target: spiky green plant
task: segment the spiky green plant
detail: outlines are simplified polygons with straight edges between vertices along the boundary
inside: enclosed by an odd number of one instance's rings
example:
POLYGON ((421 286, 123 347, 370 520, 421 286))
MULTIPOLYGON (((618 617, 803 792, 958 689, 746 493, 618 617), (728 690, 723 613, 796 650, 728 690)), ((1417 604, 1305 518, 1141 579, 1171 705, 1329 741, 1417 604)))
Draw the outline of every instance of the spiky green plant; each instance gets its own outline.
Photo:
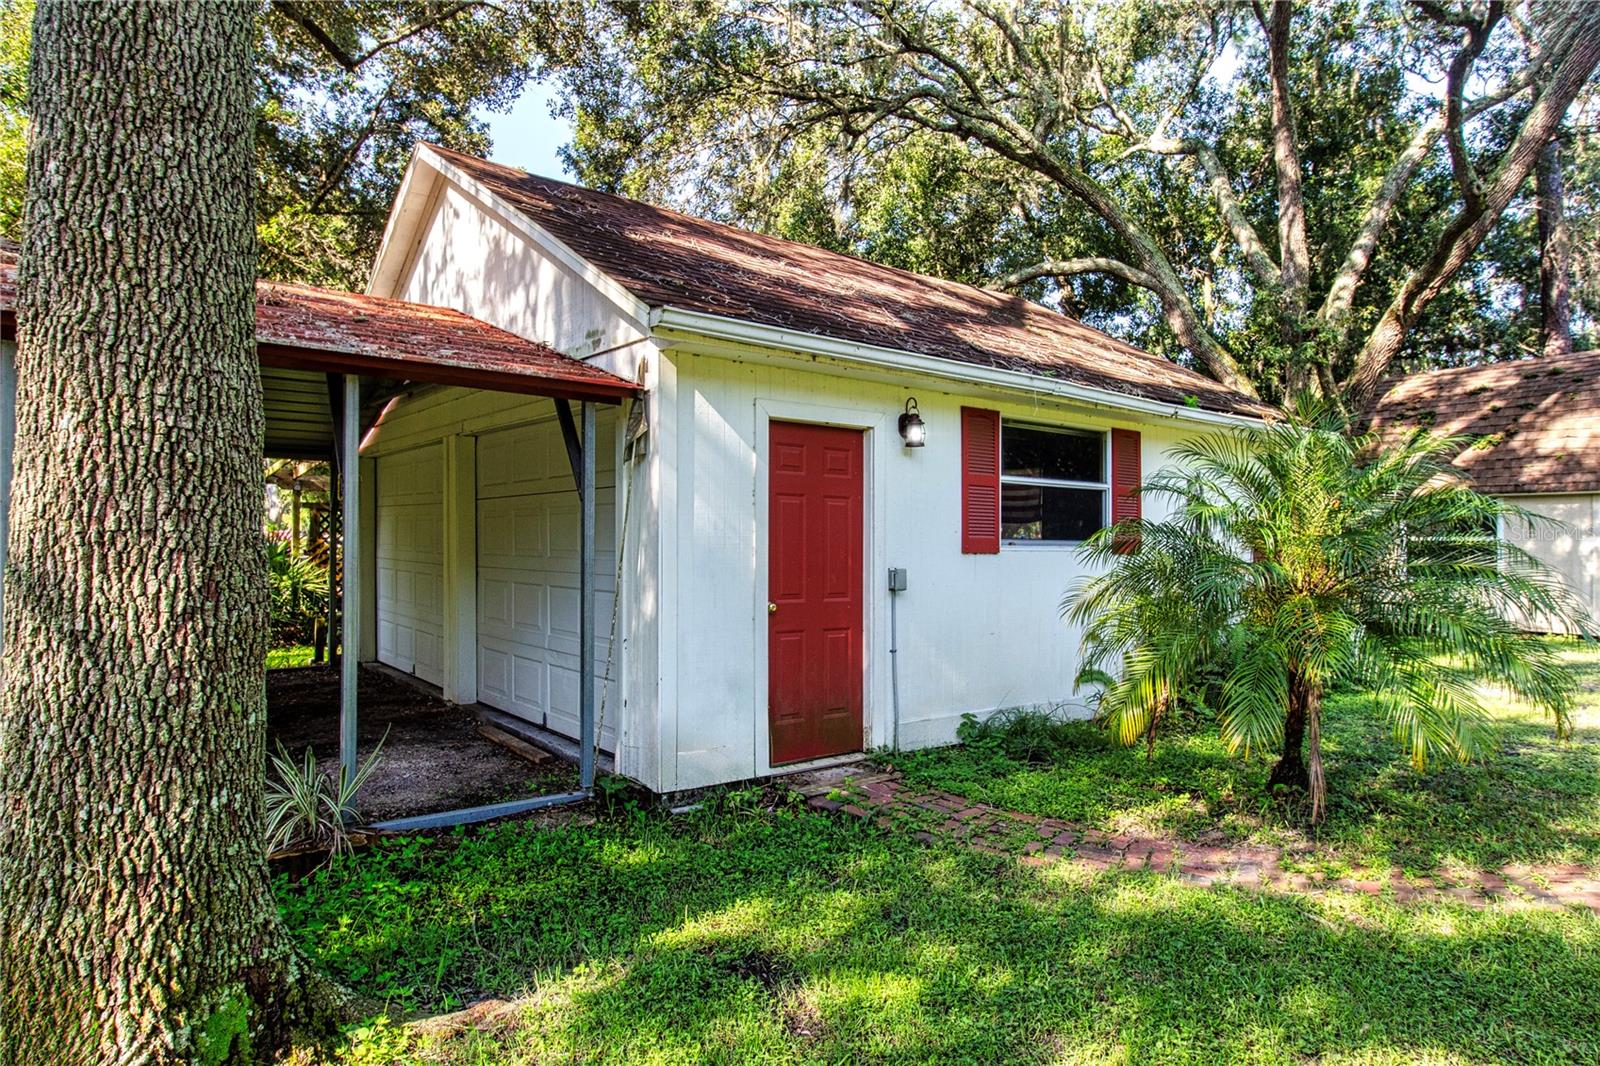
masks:
POLYGON ((1492 740, 1477 686, 1486 682, 1502 686, 1550 714, 1559 733, 1566 734, 1573 681, 1550 645, 1522 634, 1512 619, 1545 616, 1579 621, 1583 612, 1557 575, 1530 554, 1484 533, 1503 521, 1544 522, 1518 506, 1472 491, 1447 464, 1464 442, 1420 432, 1394 447, 1347 431, 1330 416, 1308 413, 1249 432, 1200 438, 1177 448, 1174 466, 1145 483, 1141 494, 1173 501, 1169 517, 1106 529, 1083 547, 1084 557, 1103 573, 1072 590, 1064 606, 1068 620, 1084 626, 1081 683, 1099 684, 1098 717, 1124 744, 1153 737, 1169 708, 1205 674, 1222 676, 1219 723, 1231 751, 1282 750, 1269 783, 1309 795, 1311 822, 1321 821, 1327 808, 1320 733, 1323 695, 1341 682, 1368 691, 1417 768, 1441 758, 1467 761, 1488 751, 1492 740))
POLYGON ((323 773, 311 748, 306 748, 298 765, 280 742, 271 758, 275 776, 267 783, 265 799, 267 849, 269 853, 293 847, 327 847, 331 857, 352 850, 349 825, 357 794, 379 765, 387 731, 369 756, 347 780, 343 766, 334 774, 323 773))

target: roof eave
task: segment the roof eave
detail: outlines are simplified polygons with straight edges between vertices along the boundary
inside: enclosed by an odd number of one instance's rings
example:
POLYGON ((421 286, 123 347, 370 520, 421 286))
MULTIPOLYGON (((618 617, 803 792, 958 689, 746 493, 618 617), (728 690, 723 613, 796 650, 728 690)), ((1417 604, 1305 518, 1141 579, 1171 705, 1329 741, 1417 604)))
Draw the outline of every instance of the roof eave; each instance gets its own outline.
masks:
POLYGON ((800 331, 669 306, 655 308, 651 315, 652 333, 675 331, 721 341, 730 341, 806 354, 1034 395, 1042 394, 1071 401, 1218 428, 1240 429, 1261 425, 1260 417, 1190 407, 1077 384, 1040 374, 982 366, 908 351, 848 341, 800 331))
POLYGON ((426 383, 606 404, 617 404, 637 394, 641 390, 624 382, 573 378, 401 359, 348 350, 266 340, 257 343, 258 357, 262 365, 286 368, 393 378, 426 383))

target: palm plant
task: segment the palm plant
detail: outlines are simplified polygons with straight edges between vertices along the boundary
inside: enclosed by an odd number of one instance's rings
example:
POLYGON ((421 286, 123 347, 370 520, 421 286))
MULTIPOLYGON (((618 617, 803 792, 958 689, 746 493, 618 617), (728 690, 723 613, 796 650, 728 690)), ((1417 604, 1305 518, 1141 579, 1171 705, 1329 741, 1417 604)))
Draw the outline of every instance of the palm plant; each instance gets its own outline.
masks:
POLYGON ((1512 504, 1474 492, 1447 464, 1464 442, 1420 432, 1394 447, 1349 432, 1330 415, 1306 413, 1247 433, 1200 438, 1177 449, 1176 465, 1145 483, 1142 494, 1167 496, 1175 503, 1169 517, 1106 529, 1085 545, 1084 556, 1105 571, 1068 594, 1065 615, 1085 628, 1081 683, 1099 684, 1098 717, 1124 744, 1153 737, 1165 714, 1204 675, 1221 675, 1220 728, 1231 751, 1281 750, 1269 784, 1309 794, 1311 822, 1326 815, 1326 785, 1321 756, 1321 708, 1328 687, 1342 683, 1368 691, 1417 769, 1440 757, 1468 761, 1486 751, 1492 739, 1477 685, 1495 682, 1551 715, 1559 735, 1568 732, 1573 681, 1549 644, 1524 635, 1511 619, 1544 616, 1580 620, 1583 611, 1555 574, 1528 553, 1485 534, 1503 520, 1545 521, 1512 504))
POLYGON ((267 545, 267 555, 270 594, 269 611, 272 640, 275 645, 309 643, 313 622, 326 616, 329 590, 327 569, 305 555, 293 556, 287 544, 270 540, 267 545))

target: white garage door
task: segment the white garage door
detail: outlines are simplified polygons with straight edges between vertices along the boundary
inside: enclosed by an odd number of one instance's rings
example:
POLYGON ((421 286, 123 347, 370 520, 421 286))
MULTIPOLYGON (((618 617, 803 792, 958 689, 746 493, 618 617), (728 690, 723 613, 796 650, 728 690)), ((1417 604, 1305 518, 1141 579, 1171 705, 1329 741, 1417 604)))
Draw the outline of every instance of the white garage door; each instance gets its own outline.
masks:
MULTIPOLYGON (((579 504, 559 427, 554 421, 483 435, 478 442, 478 586, 479 698, 483 702, 575 739, 579 726, 579 504)), ((615 582, 613 463, 609 418, 602 418, 598 428, 597 479, 600 491, 596 518, 596 670, 600 685, 609 674, 609 637, 615 582)), ((601 724, 601 746, 611 751, 620 714, 612 687, 601 724)))
POLYGON ((438 444, 381 457, 377 460, 377 566, 378 660, 435 684, 442 684, 443 613, 442 608, 442 449, 438 444))

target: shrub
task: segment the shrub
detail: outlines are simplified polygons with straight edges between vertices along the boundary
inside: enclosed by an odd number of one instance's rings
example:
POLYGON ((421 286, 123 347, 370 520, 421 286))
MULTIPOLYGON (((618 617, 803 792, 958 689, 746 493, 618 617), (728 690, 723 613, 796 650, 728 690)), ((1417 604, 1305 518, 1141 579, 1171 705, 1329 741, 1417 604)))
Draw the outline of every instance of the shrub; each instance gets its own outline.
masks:
POLYGON ((1554 572, 1527 552, 1483 534, 1501 520, 1538 521, 1513 503, 1479 494, 1455 476, 1448 462, 1464 443, 1421 432, 1389 448, 1370 436, 1350 436, 1333 417, 1311 410, 1243 434, 1202 438, 1176 448, 1177 467, 1146 481, 1142 493, 1168 497, 1175 507, 1163 521, 1132 521, 1098 533, 1084 546, 1084 559, 1102 572, 1069 595, 1066 616, 1085 627, 1082 681, 1099 686, 1098 717, 1123 744, 1152 738, 1187 694, 1222 679, 1216 704, 1223 738, 1233 751, 1282 747, 1269 786, 1307 794, 1313 823, 1322 819, 1327 802, 1320 739, 1323 697, 1341 685, 1368 691, 1419 771, 1438 758, 1467 761, 1490 748, 1489 721, 1476 686, 1497 683, 1552 716, 1559 736, 1567 733, 1574 681, 1550 647, 1519 632, 1515 617, 1581 618, 1584 612, 1554 572))
POLYGON ((329 590, 327 569, 304 555, 293 557, 286 543, 268 541, 271 646, 286 647, 311 643, 314 623, 327 615, 329 590))
POLYGON ((1091 720, 1068 717, 1062 709, 1008 708, 996 712, 983 721, 968 713, 958 728, 958 738, 969 747, 991 750, 1017 761, 1039 763, 1050 762, 1075 752, 1102 750, 1109 746, 1110 740, 1091 720))

